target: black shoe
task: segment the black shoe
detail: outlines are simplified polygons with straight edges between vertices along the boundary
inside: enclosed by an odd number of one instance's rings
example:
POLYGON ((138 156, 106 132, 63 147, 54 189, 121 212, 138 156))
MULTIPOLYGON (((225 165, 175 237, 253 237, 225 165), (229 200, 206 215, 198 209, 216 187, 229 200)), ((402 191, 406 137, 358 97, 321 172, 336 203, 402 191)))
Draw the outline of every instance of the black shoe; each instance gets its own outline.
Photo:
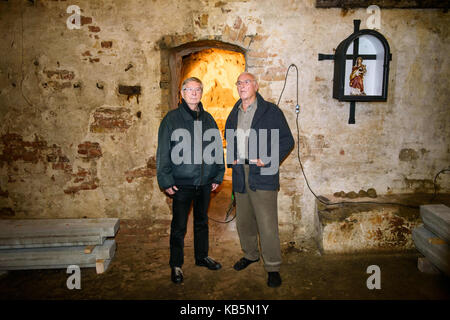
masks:
POLYGON ((199 260, 196 260, 196 265, 198 266, 202 266, 206 267, 211 270, 217 270, 221 268, 221 264, 215 261, 211 258, 209 257, 204 258, 199 260))
POLYGON ((258 260, 260 259, 254 260, 250 260, 243 257, 237 262, 235 264, 233 268, 238 271, 245 269, 246 267, 252 263, 260 261, 258 260))
POLYGON ((183 275, 182 271, 180 267, 172 267, 171 275, 171 279, 174 283, 178 284, 182 282, 183 280, 183 275))
POLYGON ((269 287, 276 287, 280 286, 282 281, 279 272, 268 272, 268 281, 267 283, 269 287))

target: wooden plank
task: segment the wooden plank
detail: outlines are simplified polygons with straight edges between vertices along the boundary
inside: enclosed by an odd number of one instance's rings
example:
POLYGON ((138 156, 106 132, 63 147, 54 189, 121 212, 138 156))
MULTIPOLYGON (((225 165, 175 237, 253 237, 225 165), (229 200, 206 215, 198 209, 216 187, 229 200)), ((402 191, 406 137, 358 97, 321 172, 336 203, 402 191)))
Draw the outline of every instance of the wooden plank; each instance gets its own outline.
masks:
POLYGON ((111 262, 111 259, 100 259, 96 261, 96 273, 99 274, 106 272, 111 262))
POLYGON ((439 238, 429 238, 428 241, 431 244, 443 244, 443 245, 447 244, 447 242, 439 238))
POLYGON ((93 245, 89 245, 85 247, 84 252, 85 254, 89 254, 92 253, 93 249, 97 246, 93 245))

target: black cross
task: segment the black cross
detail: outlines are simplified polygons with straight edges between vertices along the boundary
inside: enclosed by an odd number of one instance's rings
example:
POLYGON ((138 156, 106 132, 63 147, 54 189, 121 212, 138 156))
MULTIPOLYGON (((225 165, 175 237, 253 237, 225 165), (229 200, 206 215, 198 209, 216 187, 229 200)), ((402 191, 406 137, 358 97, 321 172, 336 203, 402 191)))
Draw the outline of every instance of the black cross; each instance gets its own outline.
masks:
MULTIPOLYGON (((346 60, 352 60, 352 68, 356 63, 356 59, 359 57, 363 58, 363 60, 376 60, 377 56, 372 54, 368 55, 360 55, 358 54, 359 50, 359 38, 355 38, 354 42, 353 43, 353 54, 351 55, 346 55, 346 60)), ((349 124, 355 124, 355 108, 356 104, 355 100, 350 102, 350 107, 349 124)), ((361 20, 354 20, 354 33, 358 32, 360 27, 361 20)))
MULTIPOLYGON (((359 55, 358 53, 359 49, 359 38, 356 38, 353 43, 353 54, 351 55, 346 55, 346 60, 351 60, 352 58, 353 62, 352 66, 355 65, 357 57, 362 57, 364 61, 365 60, 376 60, 377 57, 376 54, 363 55, 359 55)), ((361 20, 354 20, 354 33, 358 32, 360 26, 361 20)))
MULTIPOLYGON (((356 63, 356 59, 359 57, 363 58, 363 60, 376 60, 377 58, 376 54, 361 54, 363 55, 358 54, 359 50, 359 38, 355 38, 353 42, 353 54, 349 55, 347 54, 345 58, 347 60, 352 60, 352 68, 356 63)), ((356 101, 350 101, 350 107, 349 124, 355 124, 355 111, 356 101)), ((334 55, 319 54, 319 61, 324 60, 334 60, 334 55)), ((360 30, 360 26, 361 20, 354 20, 354 34, 360 30)))

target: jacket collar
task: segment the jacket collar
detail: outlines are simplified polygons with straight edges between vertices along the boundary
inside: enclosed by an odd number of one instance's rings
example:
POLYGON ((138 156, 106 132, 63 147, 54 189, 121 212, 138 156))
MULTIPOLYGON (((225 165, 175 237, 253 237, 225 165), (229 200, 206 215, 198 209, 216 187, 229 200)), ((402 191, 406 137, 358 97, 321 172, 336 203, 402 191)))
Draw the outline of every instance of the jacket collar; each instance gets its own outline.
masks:
MULTIPOLYGON (((182 99, 182 101, 178 106, 182 114, 184 120, 188 121, 191 120, 197 120, 197 112, 190 109, 184 99, 182 99)), ((199 120, 202 116, 204 112, 204 110, 201 102, 199 102, 198 108, 199 110, 198 114, 198 118, 199 120)))
MULTIPOLYGON (((269 108, 268 104, 261 95, 257 92, 256 93, 257 102, 258 106, 255 112, 252 122, 251 127, 254 127, 255 125, 268 109, 269 108)), ((235 119, 236 127, 237 125, 237 118, 238 114, 239 106, 242 102, 242 99, 239 99, 236 103, 232 110, 233 116, 235 119)))

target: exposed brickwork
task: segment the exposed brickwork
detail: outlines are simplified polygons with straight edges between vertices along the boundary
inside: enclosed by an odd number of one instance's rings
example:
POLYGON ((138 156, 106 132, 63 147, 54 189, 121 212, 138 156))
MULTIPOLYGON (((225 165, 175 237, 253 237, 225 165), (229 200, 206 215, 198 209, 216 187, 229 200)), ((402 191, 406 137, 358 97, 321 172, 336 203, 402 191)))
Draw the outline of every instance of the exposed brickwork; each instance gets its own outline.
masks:
POLYGON ((0 156, 0 166, 21 160, 25 162, 34 163, 38 163, 39 161, 44 159, 44 152, 48 149, 46 141, 40 140, 38 136, 35 136, 35 141, 24 141, 21 135, 12 133, 8 133, 0 137, 2 153, 0 156))
POLYGON ((93 115, 94 121, 90 125, 90 132, 97 133, 122 132, 125 132, 132 124, 132 117, 130 109, 122 108, 115 108, 117 109, 109 108, 103 107, 96 109, 93 115))
MULTIPOLYGON (((314 192, 328 194, 338 190, 355 191, 373 185, 380 194, 391 192, 434 191, 433 178, 438 171, 447 166, 448 150, 445 145, 449 132, 445 81, 427 81, 446 74, 442 59, 446 34, 445 13, 438 10, 394 10, 388 15, 383 15, 381 32, 402 56, 393 55, 402 65, 391 64, 389 86, 395 88, 395 98, 383 103, 360 104, 360 123, 352 130, 347 124, 348 104, 332 98, 333 62, 317 62, 317 53, 330 54, 353 30, 352 20, 361 19, 361 29, 372 14, 363 10, 347 10, 345 16, 338 10, 315 10, 313 1, 274 1, 215 0, 201 5, 187 6, 179 0, 158 7, 151 1, 140 1, 138 11, 135 3, 123 1, 118 5, 102 1, 81 3, 81 30, 69 30, 65 24, 70 15, 65 10, 71 1, 46 1, 24 1, 35 3, 24 11, 18 1, 0 1, 8 6, 0 15, 5 25, 14 26, 19 21, 33 21, 34 30, 24 29, 24 57, 22 62, 20 39, 17 34, 1 44, 5 56, 0 64, 4 85, 1 89, 3 123, 1 136, 10 131, 23 136, 5 143, 0 139, 0 169, 3 175, 0 193, 0 207, 13 207, 17 216, 40 217, 46 212, 55 217, 66 215, 84 215, 68 194, 79 193, 79 202, 92 209, 90 215, 120 214, 122 218, 137 217, 145 210, 162 216, 168 213, 164 195, 158 191, 153 168, 146 166, 146 161, 157 149, 157 126, 169 109, 175 106, 171 97, 179 94, 180 61, 192 44, 211 42, 234 47, 245 54, 245 68, 260 79, 260 92, 267 100, 277 102, 289 64, 294 63, 299 67, 300 87, 296 90, 294 69, 289 74, 280 106, 295 137, 295 95, 299 95, 302 104, 300 141, 280 169, 280 221, 309 235, 314 226, 313 198, 305 187, 296 156, 299 151, 314 192), (118 94, 118 84, 142 85, 141 105, 137 107, 133 96, 118 94), (128 192, 149 188, 147 195, 129 197, 128 192), (39 147, 32 133, 40 134, 38 140, 47 144, 39 147), (419 42, 418 50, 408 50, 413 42, 419 42), (329 26, 339 26, 331 34, 329 26), (48 27, 49 17, 56 25, 48 27), (422 154, 422 148, 431 150, 422 154)), ((449 191, 449 182, 444 174, 437 182, 443 192, 449 191)), ((221 89, 236 91, 234 84, 221 89)), ((223 69, 213 68, 215 74, 223 73, 223 69)), ((224 119, 215 119, 222 128, 224 119)))
POLYGON ((60 170, 64 171, 69 174, 72 172, 72 166, 68 157, 62 154, 61 148, 55 145, 53 145, 50 150, 51 150, 49 154, 47 154, 47 162, 51 163, 52 165, 52 169, 55 170, 60 170))
POLYGON ((45 88, 51 88, 55 90, 61 90, 66 88, 70 88, 72 86, 71 82, 65 82, 61 83, 56 81, 49 81, 44 83, 41 85, 45 88))
POLYGON ((69 188, 64 189, 64 193, 69 194, 75 194, 82 190, 93 190, 97 188, 99 183, 99 178, 98 180, 96 169, 91 169, 87 170, 78 166, 78 171, 72 175, 73 179, 73 183, 77 185, 67 187, 69 188))
POLYGON ((96 26, 88 26, 89 31, 92 32, 96 33, 100 32, 100 27, 96 26))
POLYGON ((111 48, 112 46, 112 41, 102 41, 101 43, 101 47, 104 48, 111 48))
POLYGON ((102 155, 102 151, 99 143, 86 141, 78 145, 78 156, 85 161, 91 161, 93 165, 88 169, 80 167, 77 168, 77 172, 71 174, 72 178, 71 185, 65 189, 64 188, 64 193, 69 194, 75 194, 83 190, 93 190, 97 188, 99 184, 99 180, 97 174, 97 161, 102 155))
POLYGON ((134 179, 144 177, 152 178, 156 176, 156 157, 152 157, 147 161, 147 165, 145 167, 141 167, 136 169, 126 171, 125 174, 126 179, 128 183, 131 183, 134 179))
POLYGON ((261 75, 259 79, 265 81, 281 81, 285 79, 285 68, 279 67, 271 67, 273 68, 269 68, 263 73, 265 74, 261 75))
MULTIPOLYGON (((12 169, 10 174, 8 174, 8 183, 25 182, 22 178, 18 179, 14 173, 19 170, 15 162, 20 161, 34 164, 43 163, 46 169, 48 164, 51 164, 51 169, 63 171, 64 173, 72 178, 71 185, 63 191, 67 194, 74 194, 82 190, 92 190, 98 187, 99 181, 97 174, 97 165, 96 161, 103 155, 99 144, 95 142, 86 141, 78 145, 78 156, 85 161, 92 161, 93 166, 88 169, 78 167, 77 172, 73 173, 73 166, 69 158, 63 154, 61 148, 55 144, 48 146, 47 142, 36 136, 34 141, 24 141, 21 135, 13 133, 9 133, 0 137, 0 148, 3 152, 0 155, 0 166, 8 165, 12 169)), ((0 197, 9 197, 8 191, 0 190, 0 197)), ((0 214, 10 214, 10 211, 4 211, 0 214)), ((50 180, 55 181, 54 175, 50 180)))
POLYGON ((43 70, 43 72, 48 80, 49 81, 43 81, 42 86, 47 89, 49 88, 55 90, 60 90, 72 87, 72 83, 70 81, 74 79, 76 74, 72 71, 66 70, 43 70))
POLYGON ((88 17, 82 16, 81 17, 80 21, 82 26, 84 25, 91 24, 92 22, 92 17, 88 17))
POLYGON ((99 143, 86 141, 81 144, 78 145, 78 154, 82 156, 82 158, 88 160, 97 159, 101 157, 102 156, 102 152, 99 143))
POLYGON ((73 80, 75 77, 75 75, 73 71, 63 70, 52 70, 54 71, 48 70, 47 70, 42 71, 46 74, 49 79, 66 80, 73 80))

